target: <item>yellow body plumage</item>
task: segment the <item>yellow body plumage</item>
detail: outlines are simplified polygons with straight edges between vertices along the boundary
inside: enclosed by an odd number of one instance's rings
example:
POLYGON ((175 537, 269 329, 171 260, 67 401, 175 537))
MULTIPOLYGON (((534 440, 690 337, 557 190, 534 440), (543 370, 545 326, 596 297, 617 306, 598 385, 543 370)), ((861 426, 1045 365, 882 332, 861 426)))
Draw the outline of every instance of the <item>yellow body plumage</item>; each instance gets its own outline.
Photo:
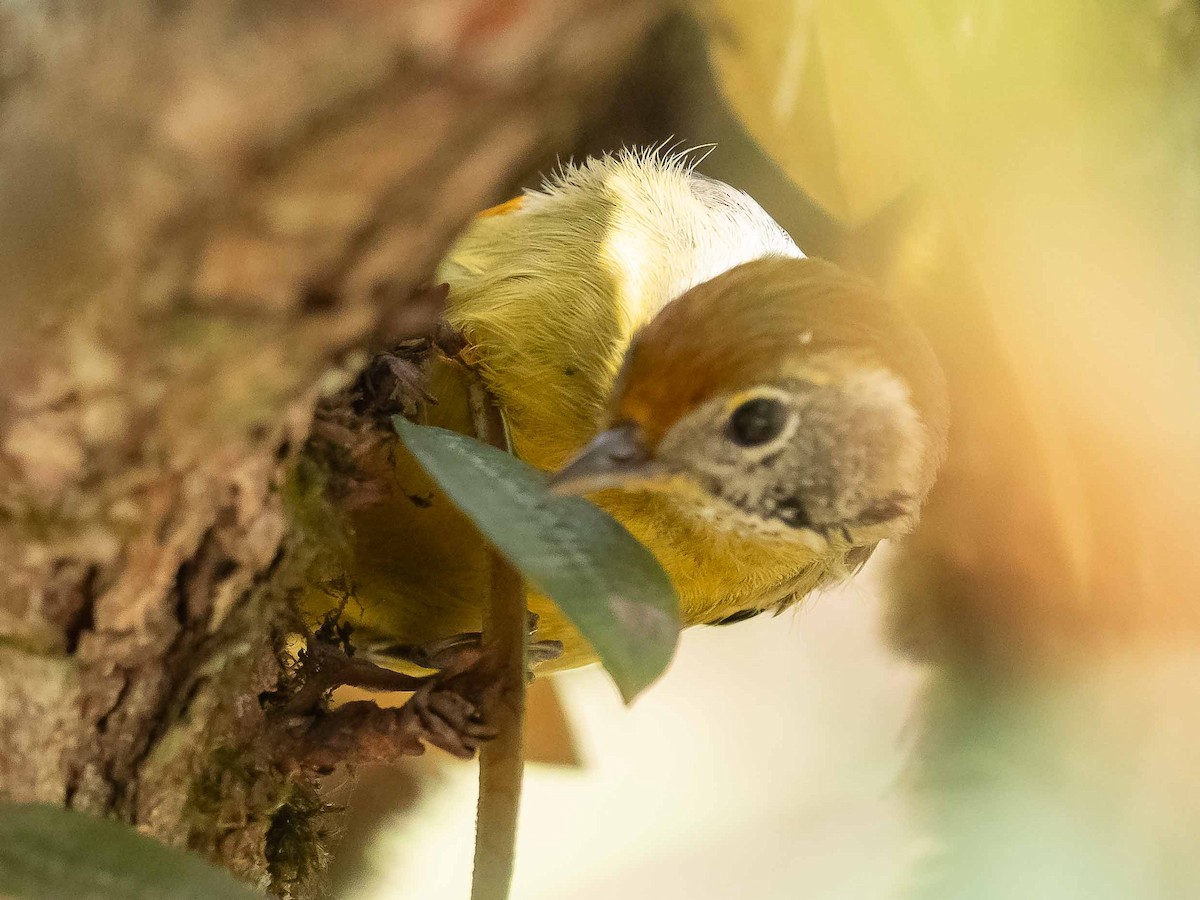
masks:
MULTIPOLYGON (((542 470, 556 469, 594 436, 631 337, 678 294, 742 263, 766 256, 802 257, 792 241, 751 198, 727 186, 695 174, 685 161, 642 152, 598 159, 560 173, 544 187, 475 220, 444 261, 437 278, 449 284, 447 319, 468 340, 468 355, 503 409, 517 455, 542 470)), ((394 494, 353 514, 353 559, 346 564, 355 596, 347 611, 360 626, 398 643, 420 644, 479 629, 489 570, 487 552, 474 530, 399 444, 394 446, 394 494)), ((845 570, 846 545, 816 546, 785 536, 724 526, 706 497, 683 487, 673 495, 607 490, 593 497, 653 552, 677 586, 685 624, 712 621, 746 608, 767 608, 792 595, 801 595, 845 570)), ((432 363, 430 391, 438 400, 425 411, 425 422, 471 434, 464 372, 444 360, 432 363)), ((546 668, 567 668, 593 661, 592 651, 549 601, 532 593, 528 606, 541 617, 537 638, 563 641, 564 655, 546 668)), ((328 607, 328 598, 313 596, 311 608, 328 607)))

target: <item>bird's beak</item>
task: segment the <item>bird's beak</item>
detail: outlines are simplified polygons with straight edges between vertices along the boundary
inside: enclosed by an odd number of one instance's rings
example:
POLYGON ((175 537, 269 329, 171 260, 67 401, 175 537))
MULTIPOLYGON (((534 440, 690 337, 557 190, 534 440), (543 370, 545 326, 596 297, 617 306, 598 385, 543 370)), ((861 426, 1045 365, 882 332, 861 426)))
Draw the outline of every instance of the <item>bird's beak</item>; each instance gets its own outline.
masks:
POLYGON ((639 426, 633 423, 622 423, 600 433, 560 470, 550 476, 549 486, 555 494, 580 496, 609 488, 643 486, 661 477, 659 467, 653 460, 639 426))

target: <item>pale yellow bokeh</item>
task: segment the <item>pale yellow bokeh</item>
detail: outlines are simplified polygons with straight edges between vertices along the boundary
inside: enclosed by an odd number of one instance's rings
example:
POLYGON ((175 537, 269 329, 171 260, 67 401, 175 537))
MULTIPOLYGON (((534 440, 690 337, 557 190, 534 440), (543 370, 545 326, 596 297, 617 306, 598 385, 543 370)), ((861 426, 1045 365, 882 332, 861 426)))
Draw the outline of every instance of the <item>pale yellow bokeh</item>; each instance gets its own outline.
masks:
POLYGON ((972 501, 1000 493, 997 472, 1005 466, 1029 506, 1023 519, 1038 523, 1007 550, 1014 563, 1028 552, 1030 572, 1048 566, 1059 601, 1076 605, 1125 602, 1137 591, 1139 612, 1176 607, 1187 593, 1200 597, 1200 569, 1189 550, 1200 527, 1200 308, 1200 77, 1196 70, 1200 11, 1186 3, 1099 4, 1082 0, 924 0, 914 3, 895 0, 723 0, 714 7, 716 62, 730 101, 750 130, 802 189, 853 230, 902 194, 920 212, 898 231, 882 277, 930 331, 949 371, 961 452, 951 460, 946 495, 959 494, 952 525, 944 517, 930 530, 946 529, 960 556, 985 557, 989 549, 971 541, 1006 542, 998 513, 972 512, 972 501))
POLYGON ((887 29, 881 28, 874 4, 850 0, 718 0, 712 13, 721 23, 712 54, 727 98, 753 136, 765 146, 792 179, 834 217, 849 224, 861 223, 900 195, 913 181, 911 105, 889 69, 887 29))
POLYGON ((843 3, 730 2, 721 7, 734 38, 718 55, 732 104, 787 172, 849 230, 848 245, 860 248, 875 227, 876 278, 921 320, 947 371, 952 398, 952 449, 888 604, 902 645, 938 666, 938 689, 924 703, 925 748, 912 759, 924 785, 911 799, 929 814, 922 828, 946 849, 944 865, 920 869, 925 880, 905 898, 1190 898, 1200 895, 1194 844, 1200 825, 1200 782, 1181 747, 1196 748, 1200 729, 1200 336, 1200 7, 1188 2, 1102 3, 1079 0, 847 0, 843 3), (886 223, 866 221, 902 191, 905 208, 886 223), (807 47, 809 61, 798 67, 795 47, 807 47), (794 87, 797 103, 774 102, 794 87))

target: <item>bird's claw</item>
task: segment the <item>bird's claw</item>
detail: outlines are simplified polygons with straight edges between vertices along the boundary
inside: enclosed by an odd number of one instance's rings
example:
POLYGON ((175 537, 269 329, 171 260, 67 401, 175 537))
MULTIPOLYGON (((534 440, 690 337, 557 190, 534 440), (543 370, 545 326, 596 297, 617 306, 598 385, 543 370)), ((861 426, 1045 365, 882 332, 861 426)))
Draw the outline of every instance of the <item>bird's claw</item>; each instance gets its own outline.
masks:
POLYGON ((499 732, 487 723, 480 706, 457 691, 450 689, 435 674, 407 700, 402 710, 412 716, 423 740, 461 759, 471 759, 481 744, 496 737, 499 732))
POLYGON ((359 378, 356 411, 362 414, 372 414, 385 417, 400 413, 412 419, 424 405, 437 401, 428 391, 425 364, 429 342, 419 339, 406 342, 389 351, 378 354, 370 363, 359 378))
MULTIPOLYGON (((468 632, 420 645, 390 644, 367 648, 367 654, 379 658, 404 661, 425 669, 445 670, 451 667, 461 668, 464 657, 470 657, 472 662, 481 655, 482 647, 482 635, 478 632, 468 632)), ((537 613, 529 612, 527 620, 527 632, 531 639, 527 646, 527 661, 529 668, 526 673, 527 680, 533 679, 533 669, 543 663, 559 658, 563 652, 563 642, 555 640, 531 640, 537 630, 539 619, 537 613)))
MULTIPOLYGON (((310 738, 324 747, 310 754, 313 759, 330 759, 341 745, 351 746, 353 733, 370 733, 365 740, 378 748, 380 734, 393 754, 412 755, 422 753, 426 742, 462 759, 471 759, 481 744, 498 736, 497 730, 489 724, 489 709, 497 695, 495 672, 483 649, 480 633, 462 634, 424 645, 395 645, 368 649, 356 655, 344 635, 336 641, 321 633, 310 636, 296 673, 297 686, 279 707, 287 719, 309 721, 310 738), (356 701, 330 709, 329 700, 333 690, 342 686, 361 688, 374 693, 409 691, 413 692, 400 708, 385 709, 369 701, 356 701), (377 663, 379 658, 401 659, 436 672, 421 676, 405 674, 377 663)), ((529 643, 528 658, 531 667, 562 655, 562 642, 543 640, 529 643)), ((527 626, 530 635, 536 632, 539 617, 530 612, 527 626)))
POLYGON ((331 642, 322 636, 312 635, 298 661, 293 689, 279 698, 276 710, 282 722, 304 723, 309 743, 326 746, 304 755, 322 761, 343 744, 343 759, 356 755, 354 734, 361 734, 360 744, 373 748, 365 753, 373 760, 377 758, 380 735, 384 735, 393 755, 420 755, 426 742, 460 758, 470 759, 481 744, 497 736, 497 731, 486 722, 491 675, 478 648, 464 646, 443 660, 446 664, 436 673, 423 676, 408 675, 379 665, 340 642, 331 642), (400 708, 384 708, 371 701, 355 701, 331 706, 331 696, 337 687, 356 687, 373 693, 413 692, 400 708))

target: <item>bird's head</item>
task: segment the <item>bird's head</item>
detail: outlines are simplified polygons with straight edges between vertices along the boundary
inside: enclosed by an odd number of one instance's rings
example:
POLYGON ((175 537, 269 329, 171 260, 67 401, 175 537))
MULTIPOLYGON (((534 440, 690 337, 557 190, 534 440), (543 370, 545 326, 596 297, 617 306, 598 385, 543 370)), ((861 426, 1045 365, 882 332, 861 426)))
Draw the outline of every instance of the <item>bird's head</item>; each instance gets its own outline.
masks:
POLYGON ((669 304, 635 337, 623 362, 600 434, 551 478, 559 493, 586 494, 608 489, 647 490, 698 500, 708 516, 738 528, 807 537, 839 535, 861 544, 911 530, 943 456, 947 426, 945 388, 940 367, 921 332, 866 281, 821 260, 766 257, 740 266, 693 288, 669 304))

